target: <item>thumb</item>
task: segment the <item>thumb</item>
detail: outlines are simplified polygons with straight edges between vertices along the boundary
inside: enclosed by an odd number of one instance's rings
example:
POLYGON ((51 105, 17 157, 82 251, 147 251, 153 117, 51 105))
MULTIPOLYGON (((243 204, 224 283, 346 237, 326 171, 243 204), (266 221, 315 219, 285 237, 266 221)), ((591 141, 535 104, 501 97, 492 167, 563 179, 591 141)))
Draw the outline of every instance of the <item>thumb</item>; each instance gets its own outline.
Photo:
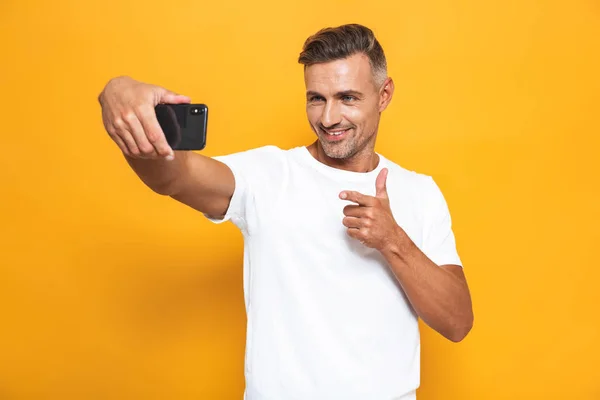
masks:
POLYGON ((159 103, 172 104, 190 103, 192 101, 189 97, 172 92, 165 89, 159 95, 159 103))
POLYGON ((376 179, 376 197, 383 198, 388 198, 386 183, 388 173, 388 169, 387 168, 383 168, 378 175, 376 179))

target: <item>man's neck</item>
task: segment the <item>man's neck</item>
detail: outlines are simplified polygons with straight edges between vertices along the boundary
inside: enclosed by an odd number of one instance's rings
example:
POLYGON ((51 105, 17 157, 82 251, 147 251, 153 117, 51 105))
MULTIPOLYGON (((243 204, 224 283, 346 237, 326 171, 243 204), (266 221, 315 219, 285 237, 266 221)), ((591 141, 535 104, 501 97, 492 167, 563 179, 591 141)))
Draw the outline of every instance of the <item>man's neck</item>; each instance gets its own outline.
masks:
POLYGON ((323 150, 318 140, 307 147, 311 155, 318 161, 333 168, 362 173, 369 172, 375 169, 379 163, 379 156, 376 154, 372 145, 368 145, 356 154, 349 158, 339 159, 328 157, 323 150))

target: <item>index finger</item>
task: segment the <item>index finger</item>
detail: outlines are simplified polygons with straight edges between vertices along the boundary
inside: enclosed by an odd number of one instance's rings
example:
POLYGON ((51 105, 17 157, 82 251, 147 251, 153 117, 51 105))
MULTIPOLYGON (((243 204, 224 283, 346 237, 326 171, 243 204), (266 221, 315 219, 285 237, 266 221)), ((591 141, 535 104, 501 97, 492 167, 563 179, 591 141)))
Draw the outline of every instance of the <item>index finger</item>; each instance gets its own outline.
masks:
POLYGON ((343 191, 339 194, 341 199, 348 200, 356 203, 362 206, 373 206, 375 202, 375 198, 371 196, 365 195, 359 192, 353 191, 343 191))
POLYGON ((149 141, 154 147, 160 156, 173 156, 173 151, 167 142, 165 135, 156 117, 155 110, 151 107, 145 107, 140 110, 139 119, 149 141))

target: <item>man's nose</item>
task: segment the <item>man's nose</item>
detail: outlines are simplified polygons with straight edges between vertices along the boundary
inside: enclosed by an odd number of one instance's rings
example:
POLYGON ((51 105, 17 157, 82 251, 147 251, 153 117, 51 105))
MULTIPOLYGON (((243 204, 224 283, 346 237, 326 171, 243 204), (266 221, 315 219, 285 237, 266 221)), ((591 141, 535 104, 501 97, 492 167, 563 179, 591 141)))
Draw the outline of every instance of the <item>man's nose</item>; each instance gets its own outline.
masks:
POLYGON ((341 114, 340 107, 333 102, 328 102, 325 106, 321 118, 321 123, 325 128, 333 127, 341 122, 341 114))

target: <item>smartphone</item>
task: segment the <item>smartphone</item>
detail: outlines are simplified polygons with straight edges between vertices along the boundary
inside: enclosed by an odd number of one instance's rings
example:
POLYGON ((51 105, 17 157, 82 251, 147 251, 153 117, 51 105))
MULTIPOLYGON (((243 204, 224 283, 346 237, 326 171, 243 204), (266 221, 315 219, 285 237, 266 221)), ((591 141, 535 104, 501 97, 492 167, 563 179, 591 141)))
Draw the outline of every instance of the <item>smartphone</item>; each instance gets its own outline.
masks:
POLYGON ((201 150, 205 148, 206 144, 208 113, 208 107, 203 104, 160 104, 155 107, 156 117, 170 147, 174 150, 201 150))

